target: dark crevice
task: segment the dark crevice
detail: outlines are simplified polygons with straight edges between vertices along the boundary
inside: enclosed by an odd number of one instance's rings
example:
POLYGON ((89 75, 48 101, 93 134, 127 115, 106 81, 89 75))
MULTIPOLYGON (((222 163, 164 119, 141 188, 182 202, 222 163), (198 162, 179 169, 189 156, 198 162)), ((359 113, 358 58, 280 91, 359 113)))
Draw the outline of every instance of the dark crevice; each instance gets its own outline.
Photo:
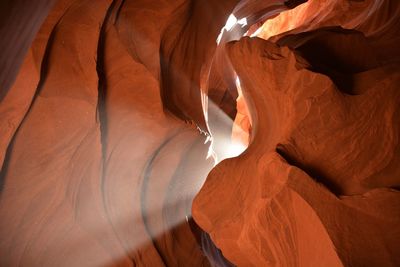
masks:
POLYGON ((2 37, 2 41, 0 43, 0 49, 2 53, 0 56, 0 67, 2 71, 0 78, 0 102, 2 102, 17 80, 19 72, 30 47, 45 20, 56 1, 52 0, 39 1, 35 2, 31 1, 4 1, 0 1, 0 33, 2 37), (12 42, 16 37, 18 35, 18 42, 12 42))
POLYGON ((14 140, 14 136, 11 141, 6 150, 5 156, 2 167, 0 170, 0 199, 4 187, 5 179, 6 176, 8 172, 9 163, 11 156, 14 140))
POLYGON ((49 59, 51 52, 54 40, 57 30, 57 28, 62 18, 61 17, 51 32, 46 46, 41 65, 39 81, 35 92, 32 98, 30 105, 14 133, 7 148, 4 161, 2 166, 0 170, 0 195, 3 190, 6 176, 8 171, 8 166, 10 161, 11 155, 15 141, 15 139, 22 125, 25 121, 29 113, 31 112, 33 104, 38 96, 46 80, 48 72, 49 66, 49 59))
MULTIPOLYGON (((176 80, 180 75, 184 75, 184 78, 189 79, 186 76, 173 60, 175 50, 179 43, 179 37, 182 37, 184 33, 183 26, 176 34, 174 31, 177 25, 186 25, 187 19, 176 20, 183 14, 185 14, 184 10, 190 9, 184 1, 176 8, 172 17, 172 21, 167 22, 168 27, 166 27, 161 35, 160 48, 159 46, 160 64, 160 78, 159 76, 160 96, 164 110, 167 110, 180 119, 186 122, 192 121, 179 107, 175 96, 171 90, 171 88, 177 87, 176 91, 183 86, 176 86, 176 80), (177 36, 170 41, 164 36, 169 36, 173 35, 177 36), (182 74, 177 72, 178 69, 182 74)), ((181 83, 188 86, 188 82, 186 81, 181 83)))
POLYGON ((109 8, 106 15, 100 30, 98 43, 97 50, 97 56, 96 69, 98 77, 98 93, 97 112, 98 120, 100 125, 101 141, 102 149, 103 163, 105 163, 105 158, 106 153, 105 148, 106 148, 107 132, 106 105, 105 103, 106 99, 106 75, 104 65, 105 65, 104 60, 105 46, 106 32, 107 22, 108 22, 114 7, 115 2, 114 0, 109 8))
POLYGON ((292 9, 298 6, 299 5, 307 2, 307 0, 288 0, 284 2, 285 6, 286 6, 290 9, 292 9))
POLYGON ((355 30, 349 30, 338 27, 326 27, 317 30, 284 36, 276 42, 281 46, 287 46, 295 51, 295 54, 299 61, 306 61, 309 65, 307 68, 313 71, 329 76, 338 89, 345 94, 354 95, 362 94, 364 92, 355 86, 356 74, 364 72, 379 67, 380 65, 377 54, 369 43, 369 41, 362 33, 355 30), (354 49, 347 49, 351 47, 354 49))
POLYGON ((238 92, 236 88, 236 86, 234 89, 228 90, 225 91, 220 103, 219 102, 219 107, 233 120, 234 120, 237 114, 236 104, 236 100, 238 96, 238 92))
POLYGON ((276 151, 287 163, 300 169, 312 178, 319 183, 323 184, 329 191, 338 196, 342 194, 342 188, 337 184, 327 177, 327 175, 321 170, 318 167, 303 163, 294 156, 289 153, 283 144, 277 144, 276 151))
MULTIPOLYGON (((107 26, 115 23, 116 17, 119 13, 122 4, 125 0, 114 0, 109 7, 107 11, 100 29, 97 50, 96 68, 98 79, 98 91, 97 112, 97 116, 96 120, 98 121, 100 129, 100 137, 102 156, 102 167, 103 165, 101 176, 101 192, 105 211, 112 230, 123 248, 125 248, 118 236, 113 224, 109 219, 108 210, 106 206, 104 184, 105 181, 106 165, 107 160, 106 155, 106 147, 108 136, 108 125, 106 107, 107 87, 107 83, 105 67, 105 47, 107 30, 107 26), (112 16, 116 14, 116 16, 112 16)), ((129 251, 125 250, 126 256, 133 264, 135 263, 134 259, 130 256, 129 251)))
POLYGON ((225 258, 221 251, 215 244, 212 240, 209 234, 204 231, 201 230, 201 246, 203 251, 206 255, 212 265, 212 266, 219 267, 231 267, 235 266, 235 265, 225 258))
POLYGON ((118 20, 122 9, 125 4, 125 0, 120 0, 114 5, 116 5, 115 10, 116 10, 115 13, 112 23, 115 24, 118 20))

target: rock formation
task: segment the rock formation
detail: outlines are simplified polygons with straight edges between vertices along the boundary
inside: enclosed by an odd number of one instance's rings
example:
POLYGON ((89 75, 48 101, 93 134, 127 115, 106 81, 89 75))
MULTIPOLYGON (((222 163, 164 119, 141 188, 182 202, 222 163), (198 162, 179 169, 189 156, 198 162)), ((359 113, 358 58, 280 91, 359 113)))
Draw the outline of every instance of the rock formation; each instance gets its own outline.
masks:
POLYGON ((288 0, 220 0, 41 0, 37 1, 18 0, 1 2, 0 42, 0 266, 400 266, 400 260, 400 91, 400 2, 387 0, 288 0))

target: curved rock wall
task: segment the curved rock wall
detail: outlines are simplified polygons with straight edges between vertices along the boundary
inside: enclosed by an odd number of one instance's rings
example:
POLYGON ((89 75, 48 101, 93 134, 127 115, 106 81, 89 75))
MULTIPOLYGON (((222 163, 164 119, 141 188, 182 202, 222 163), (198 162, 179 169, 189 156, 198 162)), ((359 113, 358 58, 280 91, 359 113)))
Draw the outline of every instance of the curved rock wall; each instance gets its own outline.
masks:
POLYGON ((400 261, 398 254, 400 218, 399 205, 399 111, 399 57, 393 48, 399 44, 398 29, 393 23, 398 22, 398 5, 390 1, 310 1, 302 7, 283 13, 261 26, 257 33, 266 40, 246 37, 226 45, 223 50, 240 79, 244 97, 249 106, 249 115, 253 122, 249 147, 240 157, 224 160, 211 171, 204 186, 194 200, 193 215, 196 221, 211 237, 226 257, 238 266, 397 266, 400 261), (347 10, 344 16, 338 10, 347 10))
POLYGON ((381 0, 352 1, 348 0, 301 1, 205 0, 79 0, 33 1, 18 0, 0 3, 3 16, 0 20, 0 66, 0 266, 398 266, 400 242, 400 172, 399 127, 400 123, 399 20, 400 6, 397 1, 381 0))

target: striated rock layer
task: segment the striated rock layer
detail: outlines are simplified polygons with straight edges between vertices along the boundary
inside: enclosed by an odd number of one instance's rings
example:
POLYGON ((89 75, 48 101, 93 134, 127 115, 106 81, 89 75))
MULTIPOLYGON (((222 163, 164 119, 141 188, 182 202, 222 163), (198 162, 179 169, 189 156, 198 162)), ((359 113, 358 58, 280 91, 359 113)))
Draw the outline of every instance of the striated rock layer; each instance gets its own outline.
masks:
POLYGON ((400 100, 398 89, 400 85, 399 56, 393 48, 399 45, 398 30, 393 23, 399 22, 398 5, 388 1, 368 1, 361 3, 346 1, 310 1, 305 6, 280 15, 276 20, 266 21, 259 34, 264 38, 271 36, 271 28, 278 35, 268 40, 247 37, 227 44, 224 50, 241 81, 241 87, 249 108, 249 115, 253 121, 250 146, 240 157, 224 160, 212 170, 193 204, 193 215, 197 223, 210 234, 212 239, 230 261, 239 266, 398 266, 400 262, 398 251, 400 247, 400 195, 398 191, 400 180, 399 148, 400 100), (282 30, 288 30, 288 24, 294 30, 284 33, 273 27, 274 22, 282 26, 282 30), (351 14, 343 18, 339 9, 348 9, 351 14), (320 7, 331 6, 331 11, 320 7))
POLYGON ((400 6, 397 1, 381 0, 352 1, 346 0, 284 0, 177 0, 47 0, 33 1, 18 0, 1 2, 0 48, 0 266, 400 266, 400 144, 400 73, 399 34, 400 6))
POLYGON ((190 216, 191 200, 214 163, 206 159, 208 147, 203 144, 206 138, 192 125, 179 120, 163 108, 159 85, 160 67, 159 50, 162 30, 158 24, 160 19, 168 20, 178 6, 158 1, 79 1, 61 0, 56 3, 29 49, 16 81, 1 103, 1 154, 5 159, 1 173, 0 228, 0 266, 181 266, 190 262, 197 266, 209 266, 208 261, 201 251, 187 220, 190 216), (147 23, 137 24, 140 16, 147 18, 147 23))

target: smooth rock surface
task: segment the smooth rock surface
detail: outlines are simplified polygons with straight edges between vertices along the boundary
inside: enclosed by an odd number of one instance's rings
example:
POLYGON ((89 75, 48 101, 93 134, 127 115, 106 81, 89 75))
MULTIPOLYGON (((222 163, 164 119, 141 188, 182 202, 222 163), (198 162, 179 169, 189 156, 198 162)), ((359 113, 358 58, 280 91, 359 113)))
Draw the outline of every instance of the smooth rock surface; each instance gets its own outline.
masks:
POLYGON ((289 0, 242 0, 82 0, 34 1, 16 0, 1 2, 0 37, 0 266, 219 266, 399 266, 400 230, 400 127, 400 68, 399 38, 400 2, 385 0, 289 0))

